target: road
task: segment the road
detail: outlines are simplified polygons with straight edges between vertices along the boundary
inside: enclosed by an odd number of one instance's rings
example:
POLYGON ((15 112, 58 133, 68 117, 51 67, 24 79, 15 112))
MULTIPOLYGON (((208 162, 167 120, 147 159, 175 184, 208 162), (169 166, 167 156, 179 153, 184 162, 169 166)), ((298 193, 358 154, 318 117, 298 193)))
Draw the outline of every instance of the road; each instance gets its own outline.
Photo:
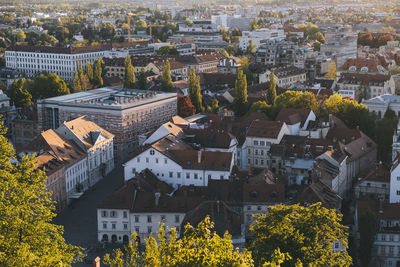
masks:
MULTIPOLYGON (((54 220, 55 223, 64 226, 64 237, 67 243, 80 246, 86 249, 92 247, 92 251, 89 253, 87 258, 91 260, 96 256, 102 256, 106 251, 102 249, 93 249, 99 247, 99 244, 97 240, 97 205, 105 199, 118 187, 123 184, 123 170, 122 166, 118 166, 108 175, 101 180, 84 194, 82 197, 74 201, 70 206, 65 208, 54 220)), ((91 266, 84 263, 73 265, 76 266, 91 266)))

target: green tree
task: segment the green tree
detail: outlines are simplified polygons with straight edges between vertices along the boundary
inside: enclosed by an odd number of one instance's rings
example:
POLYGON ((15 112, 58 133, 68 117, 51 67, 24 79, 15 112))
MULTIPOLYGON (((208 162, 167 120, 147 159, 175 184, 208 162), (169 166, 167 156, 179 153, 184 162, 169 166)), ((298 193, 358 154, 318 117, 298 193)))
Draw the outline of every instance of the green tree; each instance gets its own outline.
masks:
POLYGON ((375 241, 375 237, 377 229, 377 223, 374 214, 368 210, 360 216, 358 226, 360 235, 360 239, 359 256, 362 266, 368 266, 371 259, 373 245, 375 241))
POLYGON ((171 79, 170 63, 167 59, 164 63, 161 79, 161 87, 162 91, 171 92, 173 91, 172 78, 171 79))
POLYGON ((21 107, 23 108, 31 106, 33 104, 32 100, 32 96, 29 92, 28 88, 27 87, 31 85, 31 82, 30 82, 25 79, 21 79, 17 80, 14 80, 8 92, 8 96, 10 97, 11 103, 17 107, 21 107))
POLYGON ((352 260, 345 249, 337 252, 332 249, 335 242, 340 242, 344 248, 348 248, 348 235, 346 232, 346 227, 341 224, 342 215, 337 213, 335 209, 327 209, 321 206, 321 202, 306 207, 297 205, 278 205, 270 207, 267 213, 255 216, 255 221, 251 224, 250 229, 255 237, 250 246, 256 265, 259 266, 263 263, 271 260, 275 252, 278 247, 283 253, 287 253, 292 259, 282 263, 283 266, 295 266, 298 260, 306 266, 351 266, 352 260))
POLYGON ((102 66, 104 63, 102 59, 99 59, 95 60, 94 64, 93 79, 93 83, 96 88, 102 87, 103 85, 103 68, 102 66))
MULTIPOLYGON (((108 253, 104 259, 104 263, 113 266, 124 266, 128 267, 137 266, 152 266, 156 267, 183 266, 254 266, 251 255, 245 248, 243 252, 233 246, 230 233, 226 232, 223 237, 218 236, 214 230, 214 223, 207 217, 195 227, 188 224, 185 227, 182 237, 178 239, 177 230, 174 228, 167 233, 162 222, 160 225, 159 232, 157 236, 158 242, 151 236, 146 240, 146 245, 145 252, 141 255, 138 253, 136 244, 130 245, 125 253, 119 250, 115 251, 111 257, 108 253)), ((136 240, 135 233, 131 239, 136 240)))
POLYGON ((331 79, 335 79, 336 81, 336 63, 333 61, 329 63, 327 72, 324 77, 327 78, 331 79))
POLYGON ((21 30, 20 30, 16 33, 16 37, 17 41, 24 41, 26 37, 25 33, 21 30))
POLYGON ((269 111, 271 107, 271 105, 269 105, 264 101, 257 101, 252 104, 249 110, 250 114, 252 112, 263 112, 267 114, 268 114, 269 111))
POLYGON ((172 55, 179 55, 179 51, 177 50, 176 46, 164 46, 160 48, 159 48, 157 52, 157 55, 165 56, 172 55))
POLYGON ((256 51, 256 45, 255 45, 253 40, 251 38, 249 42, 249 43, 246 49, 246 54, 254 54, 256 51))
POLYGON ((43 73, 35 78, 33 85, 31 89, 31 93, 34 100, 59 96, 63 95, 70 94, 70 91, 65 81, 61 79, 58 75, 54 73, 48 74, 43 74, 43 73))
POLYGON ((230 38, 229 33, 224 26, 221 26, 220 28, 220 32, 222 36, 223 40, 224 41, 229 43, 230 42, 230 38))
POLYGON ((16 165, 11 162, 17 158, 12 146, 5 137, 6 130, 3 125, 2 120, 0 122, 0 222, 0 261, 2 266, 69 266, 77 260, 81 259, 82 253, 82 249, 78 247, 67 244, 63 237, 63 227, 52 223, 53 218, 56 216, 54 202, 51 201, 50 194, 47 190, 45 185, 46 177, 43 171, 35 170, 36 162, 35 158, 23 156, 16 165))
POLYGON ((235 113, 235 114, 240 116, 245 114, 246 113, 248 108, 247 93, 247 82, 246 77, 243 72, 244 71, 240 69, 238 72, 237 78, 235 82, 234 94, 233 109, 235 113))
POLYGON ((276 97, 276 81, 275 76, 273 72, 271 72, 270 75, 269 87, 267 90, 266 96, 266 100, 267 104, 272 105, 276 104, 275 103, 276 97))
POLYGON ((360 85, 358 91, 359 93, 358 98, 360 102, 364 99, 364 100, 368 100, 370 97, 370 89, 369 85, 360 85))
POLYGON ((213 98, 212 101, 212 105, 211 109, 213 113, 218 113, 219 105, 219 101, 215 98, 213 98))
POLYGON ((73 91, 76 92, 86 91, 90 89, 91 89, 91 84, 89 79, 87 75, 83 70, 82 66, 79 61, 77 70, 75 73, 73 81, 73 91))
POLYGON ((145 68, 141 68, 141 71, 140 71, 137 83, 137 87, 142 90, 147 90, 148 86, 147 81, 146 72, 145 68))
POLYGON ((111 40, 115 34, 115 26, 113 24, 109 23, 101 23, 100 26, 100 35, 103 40, 111 40))
POLYGON ((204 111, 204 109, 202 105, 202 98, 200 84, 200 77, 195 73, 195 69, 193 67, 190 71, 188 79, 188 86, 189 96, 192 103, 196 109, 196 112, 200 112, 204 111))
POLYGON ((134 68, 131 63, 131 56, 129 55, 125 58, 124 63, 125 71, 124 75, 124 79, 123 84, 124 88, 133 89, 135 86, 135 75, 134 68))
POLYGON ((92 63, 91 65, 89 61, 87 61, 86 64, 86 69, 85 71, 88 78, 91 84, 92 83, 93 83, 94 76, 93 69, 92 63))
POLYGON ((138 19, 137 21, 136 19, 135 25, 137 29, 138 27, 138 30, 142 30, 146 28, 147 26, 146 21, 142 20, 143 19, 138 19))

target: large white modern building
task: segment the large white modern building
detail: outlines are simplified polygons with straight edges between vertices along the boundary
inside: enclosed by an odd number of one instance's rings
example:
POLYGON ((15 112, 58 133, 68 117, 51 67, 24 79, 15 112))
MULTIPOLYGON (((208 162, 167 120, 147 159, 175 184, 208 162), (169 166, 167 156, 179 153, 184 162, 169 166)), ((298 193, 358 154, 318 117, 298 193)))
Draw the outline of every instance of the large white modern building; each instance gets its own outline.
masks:
POLYGON ((66 48, 42 46, 13 46, 8 48, 5 53, 6 67, 16 69, 21 72, 27 77, 33 78, 40 73, 44 72, 51 73, 55 73, 68 82, 72 82, 74 75, 78 68, 80 62, 84 67, 87 62, 93 64, 96 59, 103 58, 106 50, 110 50, 111 49, 105 46, 85 47, 70 47, 66 48))
POLYGON ((260 46, 263 41, 274 39, 285 39, 286 35, 283 29, 273 29, 261 28, 263 29, 259 29, 252 31, 244 31, 242 32, 242 36, 240 39, 240 47, 242 50, 246 50, 249 44, 250 40, 252 40, 254 44, 256 49, 260 46))
POLYGON ((389 108, 394 111, 397 116, 400 116, 400 96, 396 95, 389 94, 386 94, 372 98, 368 100, 362 100, 362 103, 367 106, 368 110, 377 114, 381 117, 383 117, 388 108, 389 108))

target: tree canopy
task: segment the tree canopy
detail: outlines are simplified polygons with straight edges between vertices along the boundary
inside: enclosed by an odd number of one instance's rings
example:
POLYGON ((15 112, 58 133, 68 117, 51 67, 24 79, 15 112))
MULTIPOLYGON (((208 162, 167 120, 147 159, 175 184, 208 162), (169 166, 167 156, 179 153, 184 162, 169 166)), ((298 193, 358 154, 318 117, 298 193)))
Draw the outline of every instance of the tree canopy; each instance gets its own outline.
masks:
POLYGON ((173 91, 172 78, 171 79, 170 63, 167 59, 164 63, 163 69, 161 77, 161 87, 162 91, 166 91, 169 92, 173 91))
POLYGON ((54 211, 55 207, 45 186, 46 175, 43 172, 35 169, 35 158, 25 156, 16 164, 12 164, 10 160, 15 160, 16 156, 12 146, 5 137, 6 130, 3 126, 3 122, 0 120, 0 167, 0 218, 0 261, 2 266, 69 266, 74 262, 79 259, 82 254, 82 249, 78 247, 67 244, 62 236, 63 232, 63 227, 51 223, 55 215, 54 211))
POLYGON ((65 81, 62 79, 55 73, 45 74, 42 73, 34 79, 33 85, 30 91, 32 95, 35 100, 70 94, 70 91, 65 81))
POLYGON ((258 267, 265 262, 270 261, 278 248, 282 253, 286 253, 292 258, 282 263, 282 266, 295 266, 298 260, 305 266, 350 266, 352 260, 345 249, 338 252, 333 250, 334 242, 339 242, 343 248, 348 248, 348 235, 346 232, 346 227, 341 224, 342 215, 338 214, 336 210, 322 207, 320 202, 306 207, 298 205, 278 205, 270 207, 267 213, 255 216, 255 221, 251 224, 250 229, 254 235, 254 239, 250 246, 255 263, 258 267))
POLYGON ((271 72, 270 75, 269 87, 267 90, 266 96, 266 100, 267 104, 272 105, 274 105, 276 100, 276 80, 275 76, 273 72, 271 72))
POLYGON ((133 89, 135 86, 135 81, 136 79, 134 69, 131 62, 131 56, 129 55, 125 58, 124 63, 125 71, 124 75, 123 84, 124 88, 126 88, 133 89))
POLYGON ((247 82, 246 75, 244 75, 243 70, 240 69, 238 72, 237 78, 235 82, 234 95, 233 108, 236 115, 244 115, 247 111, 248 107, 247 94, 247 82))
POLYGON ((32 83, 33 83, 32 80, 20 79, 18 80, 14 80, 8 92, 8 96, 10 97, 11 103, 17 107, 23 108, 28 107, 33 104, 32 97, 32 96, 28 90, 32 83))
POLYGON ((202 112, 204 109, 202 103, 202 98, 200 84, 200 77, 195 73, 195 69, 191 68, 188 79, 188 84, 189 96, 191 101, 196 109, 196 112, 202 112))
MULTIPOLYGON (((178 239, 176 228, 170 229, 167 234, 162 222, 159 226, 159 233, 157 236, 158 242, 151 235, 146 241, 146 246, 145 251, 142 255, 138 251, 136 241, 131 242, 127 248, 125 253, 118 249, 111 255, 107 254, 104 258, 104 263, 113 267, 154 266, 154 267, 163 266, 254 266, 251 255, 246 249, 241 253, 238 248, 234 248, 231 240, 231 236, 227 231, 222 238, 214 231, 214 224, 208 216, 195 227, 188 224, 186 225, 182 236, 178 239)), ((132 236, 132 240, 136 240, 136 232, 132 236)))

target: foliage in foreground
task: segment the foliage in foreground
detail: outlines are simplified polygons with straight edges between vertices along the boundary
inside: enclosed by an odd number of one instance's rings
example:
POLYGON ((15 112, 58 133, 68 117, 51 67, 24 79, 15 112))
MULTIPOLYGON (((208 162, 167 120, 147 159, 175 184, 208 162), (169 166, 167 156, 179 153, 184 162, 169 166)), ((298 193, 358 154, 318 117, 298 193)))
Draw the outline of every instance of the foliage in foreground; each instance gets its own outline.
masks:
POLYGON ((352 261, 346 250, 335 252, 332 249, 335 241, 339 241, 343 247, 348 248, 346 227, 341 224, 342 215, 338 214, 334 209, 327 209, 321 206, 320 202, 307 207, 297 205, 277 205, 270 208, 267 214, 256 215, 256 219, 249 228, 254 233, 254 240, 250 247, 256 266, 260 266, 264 262, 271 259, 276 253, 276 249, 279 248, 281 252, 290 256, 290 259, 282 263, 282 266, 294 266, 301 263, 305 266, 350 266, 352 261))
POLYGON ((11 161, 16 159, 15 151, 4 135, 6 131, 0 120, 0 231, 0 266, 67 266, 79 259, 82 254, 81 248, 67 244, 62 236, 63 232, 63 227, 51 223, 56 214, 54 212, 54 202, 51 201, 50 195, 45 186, 46 177, 44 173, 35 169, 35 162, 33 157, 24 157, 16 164, 12 164, 11 161))
MULTIPOLYGON (((125 254, 119 249, 115 250, 112 256, 108 254, 104 256, 104 263, 114 267, 131 266, 129 267, 138 266, 253 266, 253 261, 249 252, 245 250, 241 253, 237 248, 235 249, 231 241, 231 236, 227 231, 222 238, 213 230, 214 224, 207 216, 196 228, 188 224, 185 227, 183 237, 178 239, 176 228, 171 229, 168 234, 165 232, 163 223, 160 224, 158 236, 157 234, 158 244, 155 238, 149 237, 146 241, 146 248, 143 254, 138 253, 137 242, 131 242, 126 248, 125 254)), ((136 240, 136 232, 132 236, 132 240, 136 240)))

